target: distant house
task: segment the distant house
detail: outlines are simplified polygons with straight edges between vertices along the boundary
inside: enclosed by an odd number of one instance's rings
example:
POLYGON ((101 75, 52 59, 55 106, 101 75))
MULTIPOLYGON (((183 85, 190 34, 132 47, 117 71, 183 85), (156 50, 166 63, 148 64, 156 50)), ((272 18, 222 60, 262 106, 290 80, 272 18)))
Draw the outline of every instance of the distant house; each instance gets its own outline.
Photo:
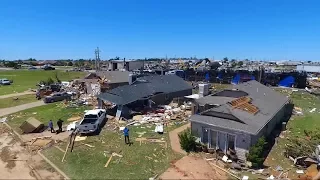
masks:
POLYGON ((131 82, 127 85, 121 86, 101 94, 97 96, 100 106, 104 102, 114 103, 117 107, 117 116, 120 117, 120 116, 127 117, 129 116, 129 110, 137 108, 152 105, 149 103, 156 104, 165 104, 169 102, 174 98, 183 97, 192 94, 192 86, 188 83, 182 79, 175 75, 154 75, 148 76, 141 77, 131 82))
POLYGON ((113 61, 109 61, 105 66, 109 67, 107 68, 112 71, 121 70, 131 71, 141 69, 144 67, 144 61, 134 61, 118 60, 111 60, 113 61))
POLYGON ((261 136, 268 136, 274 130, 275 126, 283 121, 287 115, 291 114, 289 103, 289 99, 285 96, 265 86, 254 80, 253 80, 240 84, 234 85, 233 89, 227 89, 214 94, 196 100, 197 108, 198 106, 197 114, 191 116, 190 119, 192 132, 199 138, 201 142, 207 144, 209 148, 219 149, 225 153, 230 149, 235 151, 239 159, 245 160, 250 146, 256 143, 261 136))
POLYGON ((45 60, 43 61, 39 61, 38 64, 41 65, 47 65, 56 66, 58 63, 58 61, 54 60, 45 60))
POLYGON ((320 73, 320 65, 298 65, 296 69, 298 71, 304 71, 310 73, 320 73))
POLYGON ((126 85, 129 83, 129 78, 130 72, 126 71, 99 71, 97 72, 88 74, 88 75, 84 77, 84 81, 87 79, 101 79, 105 80, 108 85, 109 85, 110 89, 111 89, 115 88, 119 86, 126 85))

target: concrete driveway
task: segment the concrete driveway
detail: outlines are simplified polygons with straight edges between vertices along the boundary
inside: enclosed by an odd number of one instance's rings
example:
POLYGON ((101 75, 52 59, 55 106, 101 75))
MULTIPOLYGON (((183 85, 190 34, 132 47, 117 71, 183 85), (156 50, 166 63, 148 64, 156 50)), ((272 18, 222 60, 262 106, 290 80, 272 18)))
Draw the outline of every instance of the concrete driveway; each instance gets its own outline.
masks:
POLYGON ((15 113, 21 111, 35 107, 46 105, 43 101, 36 101, 38 102, 34 102, 21 105, 13 107, 5 108, 0 109, 0 117, 15 113))

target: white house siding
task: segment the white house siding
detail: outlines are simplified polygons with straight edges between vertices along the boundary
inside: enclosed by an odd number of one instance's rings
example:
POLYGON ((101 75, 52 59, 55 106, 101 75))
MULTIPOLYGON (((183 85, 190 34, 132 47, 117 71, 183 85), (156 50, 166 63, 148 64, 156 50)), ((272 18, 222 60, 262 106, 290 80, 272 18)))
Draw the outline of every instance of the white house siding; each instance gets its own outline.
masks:
POLYGON ((238 131, 226 129, 214 126, 203 124, 195 122, 191 122, 191 128, 194 135, 200 138, 202 142, 203 139, 202 134, 202 129, 204 128, 219 132, 220 132, 228 134, 235 135, 235 150, 239 159, 244 160, 246 160, 246 154, 248 151, 251 144, 251 136, 248 134, 238 131))
POLYGON ((320 66, 318 65, 298 65, 297 68, 298 71, 314 72, 318 72, 319 74, 320 70, 320 66))

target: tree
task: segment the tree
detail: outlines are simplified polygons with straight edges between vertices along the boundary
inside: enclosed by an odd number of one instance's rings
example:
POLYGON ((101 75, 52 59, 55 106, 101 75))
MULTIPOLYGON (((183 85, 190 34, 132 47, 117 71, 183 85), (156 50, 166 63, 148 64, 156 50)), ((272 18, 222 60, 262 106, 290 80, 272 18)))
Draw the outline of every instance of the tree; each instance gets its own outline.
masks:
POLYGON ((223 57, 223 62, 226 63, 228 62, 228 58, 226 56, 224 59, 223 57))
POLYGON ((211 62, 210 67, 212 70, 216 70, 217 69, 221 66, 219 62, 211 62))
POLYGON ((73 62, 71 61, 70 60, 67 64, 67 66, 73 66, 73 62))
POLYGON ((242 67, 243 63, 243 61, 239 61, 238 64, 239 67, 242 67))
POLYGON ((196 147, 196 137, 193 136, 190 128, 189 128, 185 130, 178 135, 179 136, 180 144, 181 148, 187 152, 195 151, 196 147))
POLYGON ((264 154, 263 154, 266 143, 267 144, 265 139, 266 138, 262 137, 260 138, 259 138, 256 144, 251 147, 250 146, 249 152, 247 158, 247 160, 251 162, 253 167, 257 168, 262 167, 264 160, 264 154))

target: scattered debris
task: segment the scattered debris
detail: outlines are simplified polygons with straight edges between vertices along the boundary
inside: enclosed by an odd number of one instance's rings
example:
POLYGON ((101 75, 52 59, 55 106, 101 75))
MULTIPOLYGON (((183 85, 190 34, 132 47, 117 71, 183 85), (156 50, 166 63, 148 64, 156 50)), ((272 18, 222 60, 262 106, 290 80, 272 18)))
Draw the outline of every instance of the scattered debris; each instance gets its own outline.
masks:
POLYGON ((76 141, 81 141, 86 140, 87 136, 76 136, 75 141, 78 142, 76 141))
POLYGON ((312 113, 316 111, 316 108, 314 108, 308 112, 312 113))
POLYGON ((304 171, 302 170, 296 170, 296 173, 299 174, 304 174, 304 171))
POLYGON ((104 167, 108 167, 108 166, 111 161, 113 157, 113 156, 117 156, 121 158, 124 156, 121 155, 116 153, 112 153, 110 157, 104 167))
POLYGON ((94 148, 95 146, 88 144, 84 143, 80 143, 87 146, 91 148, 94 148))
POLYGON ((7 121, 7 117, 2 117, 4 118, 0 118, 0 123, 8 122, 7 121))

